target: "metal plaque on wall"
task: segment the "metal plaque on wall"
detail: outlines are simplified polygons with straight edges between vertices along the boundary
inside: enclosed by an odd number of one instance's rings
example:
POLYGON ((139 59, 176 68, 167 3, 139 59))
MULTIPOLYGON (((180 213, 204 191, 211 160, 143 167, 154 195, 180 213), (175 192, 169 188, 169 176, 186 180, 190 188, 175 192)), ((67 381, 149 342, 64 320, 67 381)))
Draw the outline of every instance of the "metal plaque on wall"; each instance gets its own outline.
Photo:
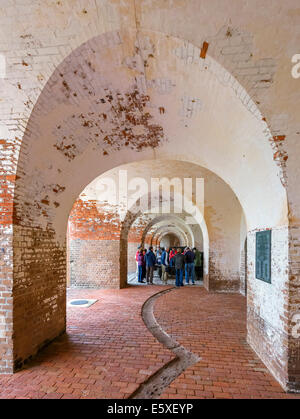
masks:
POLYGON ((271 230, 256 232, 256 278, 262 280, 266 282, 271 283, 271 230))

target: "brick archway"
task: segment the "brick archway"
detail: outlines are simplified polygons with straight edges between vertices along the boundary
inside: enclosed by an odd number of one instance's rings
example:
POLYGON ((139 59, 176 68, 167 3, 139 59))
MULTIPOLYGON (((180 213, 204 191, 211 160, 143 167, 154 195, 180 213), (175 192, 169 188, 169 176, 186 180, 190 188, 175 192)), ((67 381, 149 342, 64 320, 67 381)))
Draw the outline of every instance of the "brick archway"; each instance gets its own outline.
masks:
MULTIPOLYGON (((65 295, 66 259, 65 236, 67 218, 75 198, 87 183, 104 171, 125 163, 153 158, 154 150, 160 150, 160 155, 181 159, 210 168, 232 187, 245 210, 251 242, 257 229, 274 227, 276 243, 288 247, 286 191, 280 182, 281 175, 274 161, 274 153, 267 143, 272 138, 257 107, 237 81, 208 55, 201 61, 189 65, 178 53, 187 50, 184 41, 145 31, 143 35, 157 48, 166 53, 166 59, 176 69, 169 76, 178 82, 167 91, 161 92, 159 65, 154 62, 147 80, 143 64, 143 75, 139 79, 140 63, 135 62, 134 46, 137 38, 135 31, 123 31, 91 39, 69 55, 51 76, 33 110, 20 146, 17 172, 6 177, 6 191, 15 180, 15 190, 9 196, 13 210, 7 224, 8 249, 6 262, 9 276, 7 288, 14 299, 13 320, 7 315, 5 319, 9 335, 2 347, 2 371, 10 372, 19 367, 46 343, 65 330, 65 295), (201 114, 198 97, 193 96, 196 86, 198 95, 202 94, 207 86, 217 87, 221 94, 214 112, 223 117, 218 124, 211 124, 209 93, 205 96, 206 106, 201 114), (240 127, 228 128, 224 122, 235 114, 247 123, 247 132, 241 132, 240 127), (183 75, 189 75, 190 84, 186 86, 187 93, 180 84, 183 75), (193 109, 192 118, 186 107, 186 103, 199 103, 193 109), (189 143, 181 144, 181 134, 188 132, 189 143), (255 163, 249 151, 249 145, 258 152, 255 163), (259 182, 263 176, 270 181, 267 189, 259 182), (233 174, 228 163, 236 164, 239 175, 233 174), (259 210, 254 203, 259 197, 262 204, 259 210), (208 144, 203 140, 206 136, 216 143, 208 144), (198 126, 202 126, 204 133, 197 136, 198 126), (171 105, 172 98, 176 99, 177 108, 171 105), (114 53, 123 60, 113 60, 114 53), (227 138, 226 149, 220 146, 227 138), (201 144, 202 149, 200 154, 197 141, 201 144), (168 141, 176 146, 170 149, 168 141), (253 170, 249 179, 249 168, 253 170)), ((282 382, 286 380, 285 369, 287 358, 273 372, 282 382)), ((287 300, 279 296, 278 289, 271 289, 281 308, 287 300)), ((280 329, 289 324, 289 315, 280 322, 280 329)), ((255 284, 251 295, 260 296, 255 284)), ((249 315, 255 317, 257 305, 249 315)), ((257 351, 262 355, 261 348, 256 347, 257 351)), ((265 345, 273 346, 268 340, 265 345)))

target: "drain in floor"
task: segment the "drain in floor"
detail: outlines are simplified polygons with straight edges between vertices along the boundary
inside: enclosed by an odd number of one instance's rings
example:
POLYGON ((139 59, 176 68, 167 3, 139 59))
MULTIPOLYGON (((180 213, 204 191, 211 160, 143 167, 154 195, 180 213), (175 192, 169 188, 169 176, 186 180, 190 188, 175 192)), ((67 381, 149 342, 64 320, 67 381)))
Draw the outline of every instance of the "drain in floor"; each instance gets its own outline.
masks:
POLYGON ((87 300, 74 300, 76 301, 71 301, 70 304, 73 305, 84 305, 89 303, 89 301, 87 300))
POLYGON ((69 301, 68 301, 67 305, 69 306, 76 307, 81 307, 85 308, 89 307, 93 304, 99 300, 95 299, 73 299, 69 301))

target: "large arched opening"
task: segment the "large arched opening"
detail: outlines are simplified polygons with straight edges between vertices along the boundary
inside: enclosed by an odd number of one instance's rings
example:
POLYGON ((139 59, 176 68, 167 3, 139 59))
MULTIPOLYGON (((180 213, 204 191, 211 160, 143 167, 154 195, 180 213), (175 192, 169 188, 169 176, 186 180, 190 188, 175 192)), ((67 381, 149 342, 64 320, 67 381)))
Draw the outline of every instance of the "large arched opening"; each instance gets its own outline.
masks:
MULTIPOLYGON (((210 57, 187 60, 185 54, 188 45, 181 40, 153 32, 128 30, 99 36, 88 41, 71 53, 57 68, 48 81, 33 110, 21 144, 14 198, 13 237, 13 266, 14 288, 13 321, 14 335, 11 341, 11 351, 6 353, 8 370, 12 371, 19 367, 45 344, 65 330, 66 244, 67 220, 74 202, 86 185, 105 172, 122 165, 147 160, 162 160, 187 162, 213 172, 228 185, 236 196, 236 205, 241 205, 245 214, 247 231, 249 341, 279 380, 287 381, 287 347, 282 339, 287 321, 284 308, 288 297, 281 292, 288 280, 287 266, 288 240, 288 225, 286 191, 280 180, 281 174, 270 147, 268 128, 255 104, 235 79, 210 57), (271 286, 255 279, 255 232, 265 228, 272 229, 274 255, 279 246, 283 256, 280 271, 274 259, 273 280, 271 286), (275 366, 268 363, 262 349, 275 347, 280 361, 275 366), (276 301, 276 313, 270 309, 269 300, 276 301), (269 331, 259 329, 261 317, 269 331), (258 334, 264 344, 256 344, 258 334)), ((209 277, 220 278, 210 283, 211 289, 222 290, 223 277, 230 274, 230 266, 218 266, 219 257, 214 265, 210 263, 209 277)), ((229 213, 232 208, 233 201, 226 204, 229 213)), ((216 256, 210 253, 210 261, 216 256)))

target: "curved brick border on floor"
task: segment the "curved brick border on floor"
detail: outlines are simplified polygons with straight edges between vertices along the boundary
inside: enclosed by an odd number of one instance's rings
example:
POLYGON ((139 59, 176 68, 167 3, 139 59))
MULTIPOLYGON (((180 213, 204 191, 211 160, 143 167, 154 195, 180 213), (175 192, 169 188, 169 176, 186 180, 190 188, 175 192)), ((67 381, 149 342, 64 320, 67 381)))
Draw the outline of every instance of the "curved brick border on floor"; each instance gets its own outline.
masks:
POLYGON ((162 328, 157 322, 154 315, 153 310, 154 305, 157 299, 166 294, 174 290, 176 288, 171 288, 157 293, 149 298, 144 304, 142 310, 142 317, 146 326, 156 339, 168 349, 172 351, 176 355, 175 359, 163 367, 141 385, 129 398, 136 399, 155 399, 159 397, 174 379, 180 375, 185 369, 199 361, 199 357, 188 351, 162 329, 162 328))

